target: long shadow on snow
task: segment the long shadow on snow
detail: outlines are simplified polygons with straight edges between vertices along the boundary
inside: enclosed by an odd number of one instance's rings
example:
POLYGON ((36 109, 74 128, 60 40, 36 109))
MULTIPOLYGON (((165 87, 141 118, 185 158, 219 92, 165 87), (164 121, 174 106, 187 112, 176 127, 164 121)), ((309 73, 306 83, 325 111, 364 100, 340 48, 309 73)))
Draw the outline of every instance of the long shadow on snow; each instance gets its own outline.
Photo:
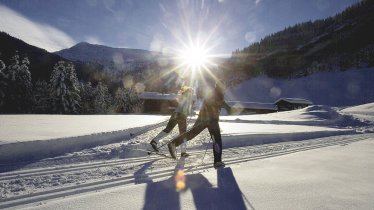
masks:
MULTIPOLYGON (((181 158, 178 162, 173 176, 164 181, 154 182, 149 179, 140 179, 135 183, 147 183, 147 185, 143 210, 160 209, 171 209, 176 210, 181 209, 181 195, 187 191, 190 190, 193 196, 194 202, 196 209, 234 209, 238 210, 247 209, 243 198, 244 196, 241 191, 232 172, 231 168, 223 168, 217 170, 217 186, 213 186, 202 174, 194 174, 186 176, 186 190, 178 193, 175 188, 175 180, 176 170, 184 168, 184 158, 181 158)), ((145 171, 152 163, 151 161, 135 173, 135 177, 146 177, 145 171)), ((255 208, 246 200, 248 205, 253 209, 255 208)))

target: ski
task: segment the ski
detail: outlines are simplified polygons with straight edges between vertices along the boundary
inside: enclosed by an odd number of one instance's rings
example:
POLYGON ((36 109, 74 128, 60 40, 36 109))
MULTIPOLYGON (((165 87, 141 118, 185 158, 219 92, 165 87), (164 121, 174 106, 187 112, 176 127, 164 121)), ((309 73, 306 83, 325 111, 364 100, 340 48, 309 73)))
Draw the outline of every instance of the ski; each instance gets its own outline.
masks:
POLYGON ((144 152, 149 156, 154 155, 163 156, 161 157, 169 158, 175 160, 177 160, 171 157, 171 156, 161 152, 158 152, 154 150, 145 149, 135 148, 125 148, 125 150, 128 149, 128 150, 132 150, 144 152))
POLYGON ((177 160, 175 159, 169 155, 167 155, 163 153, 155 151, 149 151, 148 149, 147 153, 149 156, 154 155, 158 155, 164 157, 169 158, 173 160, 177 160))

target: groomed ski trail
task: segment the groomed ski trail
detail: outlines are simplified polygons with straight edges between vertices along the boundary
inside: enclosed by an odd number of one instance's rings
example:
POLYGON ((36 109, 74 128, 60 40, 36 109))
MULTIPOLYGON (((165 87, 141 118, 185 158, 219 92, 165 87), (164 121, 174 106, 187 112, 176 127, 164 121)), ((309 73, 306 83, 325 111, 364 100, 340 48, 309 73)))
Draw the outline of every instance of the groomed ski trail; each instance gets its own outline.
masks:
MULTIPOLYGON (((134 184, 144 183, 148 180, 160 180, 170 178, 173 174, 175 169, 169 165, 176 165, 176 161, 160 157, 141 157, 121 160, 105 161, 100 161, 93 163, 78 164, 69 166, 41 169, 35 169, 23 170, 0 174, 0 187, 4 187, 9 186, 9 183, 16 183, 25 178, 39 178, 48 174, 51 178, 55 175, 61 176, 65 174, 80 173, 84 173, 90 170, 103 168, 123 166, 129 168, 126 174, 102 180, 87 180, 86 183, 72 184, 58 187, 52 186, 39 192, 26 192, 0 199, 0 208, 18 208, 25 205, 82 193, 95 191, 118 186, 124 186, 134 184), (138 173, 143 168, 147 169, 138 173)), ((339 145, 343 146, 358 141, 370 139, 374 139, 374 134, 358 134, 354 135, 347 135, 328 137, 292 142, 285 142, 263 145, 239 147, 224 149, 223 154, 223 159, 227 166, 229 166, 255 160, 274 157, 298 152, 326 147, 339 145)), ((214 170, 212 166, 212 158, 211 151, 207 151, 207 153, 203 163, 200 161, 205 150, 190 151, 191 156, 186 159, 185 170, 185 174, 200 173, 206 170, 214 170)))

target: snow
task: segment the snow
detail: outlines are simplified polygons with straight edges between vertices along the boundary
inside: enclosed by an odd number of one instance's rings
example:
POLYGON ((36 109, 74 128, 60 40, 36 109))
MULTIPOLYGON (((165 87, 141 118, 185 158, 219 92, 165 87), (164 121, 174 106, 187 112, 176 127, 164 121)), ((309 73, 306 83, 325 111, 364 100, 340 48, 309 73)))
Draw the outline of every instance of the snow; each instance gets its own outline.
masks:
MULTIPOLYGON (((22 160, 29 160, 40 159, 52 156, 61 155, 68 152, 73 152, 94 146, 117 142, 131 138, 132 136, 152 128, 151 126, 167 120, 169 116, 135 115, 85 115, 81 116, 75 115, 2 115, 0 119, 2 126, 0 129, 0 163, 16 162, 22 160)), ((342 127, 330 127, 333 125, 338 125, 344 123, 348 125, 355 126, 361 123, 354 119, 340 115, 334 110, 325 106, 312 106, 307 108, 290 112, 282 112, 265 115, 252 115, 222 116, 220 126, 222 130, 223 140, 227 147, 236 146, 240 145, 245 146, 267 142, 267 143, 281 141, 281 139, 298 140, 314 137, 319 137, 341 133, 352 133, 356 131, 354 129, 342 127), (279 134, 275 138, 268 135, 270 134, 279 134), (233 137, 238 142, 232 142, 233 137), (295 119, 299 120, 296 124, 295 119)), ((202 142, 192 143, 192 146, 201 146, 202 142)))
POLYGON ((275 103, 276 104, 281 101, 285 101, 291 103, 296 103, 303 104, 312 105, 313 103, 305 99, 295 98, 282 98, 278 99, 275 103))
POLYGON ((374 68, 368 68, 364 69, 358 69, 341 72, 321 72, 313 74, 309 76, 295 79, 273 79, 265 76, 261 76, 245 81, 230 89, 230 90, 225 96, 226 100, 233 100, 264 103, 273 103, 280 98, 300 98, 310 100, 313 104, 333 106, 350 106, 364 104, 374 102, 374 82, 374 68))
POLYGON ((169 116, 145 115, 0 115, 0 122, 1 126, 0 131, 0 144, 39 140, 46 140, 58 138, 62 138, 95 134, 121 130, 138 127, 142 127, 147 125, 154 124, 167 120, 169 116))
POLYGON ((371 178, 374 171, 373 159, 374 155, 374 143, 373 139, 354 143, 348 146, 338 146, 320 149, 317 156, 315 150, 248 162, 218 170, 212 170, 198 174, 191 174, 186 176, 188 191, 181 193, 176 192, 173 187, 173 180, 168 179, 156 182, 142 183, 135 185, 118 187, 71 197, 56 199, 27 209, 153 209, 371 209, 374 204, 372 197, 374 196, 374 183, 371 178))
MULTIPOLYGON (((18 209, 22 208, 39 209, 219 209, 313 209, 317 208, 338 209, 369 209, 373 206, 374 184, 372 177, 374 170, 374 102, 352 107, 332 107, 324 105, 314 105, 298 110, 258 115, 233 115, 220 117, 220 124, 223 140, 223 160, 227 165, 225 169, 215 170, 211 167, 213 159, 209 134, 206 129, 193 140, 188 142, 189 158, 176 161, 156 155, 147 157, 145 151, 149 146, 150 139, 163 129, 169 116, 137 115, 87 115, 83 116, 51 115, 0 115, 0 161, 0 208, 18 209), (187 190, 182 192, 175 192, 174 171, 181 168, 185 170, 187 190)), ((163 143, 178 133, 175 128, 163 143)), ((188 119, 189 127, 193 124, 196 116, 188 119)), ((167 153, 167 148, 161 150, 167 153)))
POLYGON ((259 103, 249 102, 231 101, 227 101, 226 103, 232 108, 237 108, 241 109, 245 108, 250 109, 263 109, 277 111, 278 109, 276 105, 271 103, 259 103))
POLYGON ((133 135, 151 128, 151 125, 157 124, 168 119, 168 117, 164 116, 136 115, 0 115, 0 163, 14 162, 24 160, 37 159, 64 154, 69 151, 78 151, 82 149, 94 146, 106 144, 130 138, 133 135))
POLYGON ((141 99, 145 99, 162 100, 176 100, 176 99, 178 95, 176 94, 163 94, 156 92, 143 92, 140 96, 141 99))
POLYGON ((370 115, 374 115, 374 103, 368 103, 370 104, 365 104, 357 106, 351 107, 346 108, 342 110, 343 112, 354 113, 360 113, 370 115))

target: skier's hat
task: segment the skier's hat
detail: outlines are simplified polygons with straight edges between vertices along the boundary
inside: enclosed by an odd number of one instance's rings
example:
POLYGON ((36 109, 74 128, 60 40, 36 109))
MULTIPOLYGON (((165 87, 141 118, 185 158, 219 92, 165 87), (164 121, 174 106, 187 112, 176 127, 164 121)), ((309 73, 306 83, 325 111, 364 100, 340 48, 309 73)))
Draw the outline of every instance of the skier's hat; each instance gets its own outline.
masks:
POLYGON ((180 94, 184 95, 187 94, 192 93, 192 88, 188 86, 182 86, 180 90, 180 94))
POLYGON ((225 89, 226 87, 225 81, 221 79, 219 80, 217 80, 215 86, 216 88, 225 89))

